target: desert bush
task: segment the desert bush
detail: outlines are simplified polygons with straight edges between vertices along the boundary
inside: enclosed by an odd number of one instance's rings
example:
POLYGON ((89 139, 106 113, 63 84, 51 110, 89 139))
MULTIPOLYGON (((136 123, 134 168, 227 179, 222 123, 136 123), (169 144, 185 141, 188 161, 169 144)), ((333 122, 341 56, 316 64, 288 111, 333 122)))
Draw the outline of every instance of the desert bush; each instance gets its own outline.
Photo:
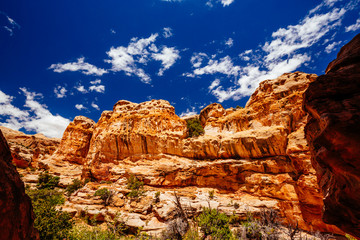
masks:
POLYGON ((41 185, 37 185, 41 189, 33 189, 27 188, 26 192, 31 199, 34 213, 35 217, 34 223, 34 227, 39 231, 40 235, 40 239, 62 239, 66 237, 73 224, 71 217, 69 214, 60 210, 57 210, 57 206, 63 204, 65 200, 63 194, 57 190, 51 189, 53 185, 43 188, 46 184, 41 185))
POLYGON ((187 121, 188 137, 197 137, 204 134, 204 130, 199 119, 198 118, 195 118, 186 120, 187 121))
POLYGON ((94 196, 100 196, 100 199, 102 199, 105 206, 107 206, 109 203, 113 194, 110 189, 105 188, 101 188, 101 189, 96 190, 94 194, 94 196))
POLYGON ((77 179, 73 179, 72 182, 72 184, 68 185, 65 191, 66 191, 67 194, 70 195, 76 191, 77 190, 83 187, 86 183, 81 181, 82 180, 77 179))
POLYGON ((198 224, 200 228, 200 230, 203 234, 204 236, 204 240, 207 236, 211 236, 213 240, 214 239, 230 239, 232 238, 232 234, 229 227, 229 217, 224 214, 225 213, 221 213, 216 209, 204 208, 202 213, 199 215, 198 220, 198 224))
POLYGON ((129 175, 131 176, 126 180, 128 180, 127 187, 130 191, 131 190, 127 195, 128 197, 133 198, 137 198, 143 195, 145 191, 143 189, 144 183, 138 179, 138 178, 133 175, 129 175))
POLYGON ((209 199, 213 199, 214 197, 214 190, 210 190, 208 193, 209 197, 209 199))
POLYGON ((56 176, 54 176, 48 173, 49 172, 43 172, 45 173, 41 173, 38 178, 37 188, 40 189, 53 189, 58 186, 58 185, 60 181, 60 177, 56 176))
POLYGON ((117 240, 121 238, 117 236, 112 232, 107 229, 103 229, 99 226, 98 226, 91 228, 89 226, 83 225, 77 225, 72 228, 69 232, 68 237, 69 240, 87 240, 91 239, 102 240, 117 240))
POLYGON ((161 194, 158 190, 155 194, 155 203, 158 203, 160 200, 160 194, 161 194))

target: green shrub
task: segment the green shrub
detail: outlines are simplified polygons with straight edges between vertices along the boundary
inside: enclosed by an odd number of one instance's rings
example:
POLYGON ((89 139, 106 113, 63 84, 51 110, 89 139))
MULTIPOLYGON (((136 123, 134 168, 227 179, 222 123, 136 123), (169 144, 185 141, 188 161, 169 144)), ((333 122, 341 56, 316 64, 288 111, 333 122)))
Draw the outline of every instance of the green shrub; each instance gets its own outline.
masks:
POLYGON ((37 188, 40 189, 53 189, 58 186, 58 185, 60 181, 60 177, 51 175, 47 172, 43 173, 41 173, 38 178, 37 188))
POLYGON ((94 196, 100 196, 100 197, 103 201, 104 205, 106 206, 108 205, 110 200, 112 196, 113 195, 111 191, 106 188, 102 188, 97 190, 96 190, 94 194, 94 196))
POLYGON ((89 228, 88 226, 81 225, 77 225, 79 226, 74 226, 69 232, 68 239, 71 240, 87 240, 91 239, 102 240, 116 240, 120 239, 120 238, 116 236, 116 234, 106 229, 102 229, 99 225, 93 228, 89 228))
POLYGON ((213 199, 214 197, 214 190, 210 190, 208 193, 209 195, 209 199, 213 199))
POLYGON ((204 208, 202 213, 199 215, 198 220, 198 224, 202 233, 204 234, 204 239, 208 236, 212 236, 212 239, 224 239, 224 240, 232 238, 232 234, 229 227, 229 217, 215 209, 205 208, 204 208))
POLYGON ((129 175, 131 176, 126 180, 128 180, 127 187, 130 191, 127 196, 131 198, 137 198, 143 195, 145 191, 143 189, 144 183, 138 179, 138 178, 133 175, 129 175))
POLYGON ((155 201, 157 204, 160 200, 160 193, 158 190, 155 194, 155 201))
POLYGON ((187 121, 188 137, 197 137, 204 134, 204 130, 199 119, 198 118, 195 118, 186 120, 187 121))
POLYGON ((51 189, 46 188, 42 189, 36 189, 32 190, 28 188, 26 192, 32 200, 32 204, 35 217, 34 223, 34 227, 39 231, 40 235, 40 239, 64 239, 67 235, 73 224, 71 217, 68 213, 56 209, 56 206, 63 204, 65 200, 61 192, 51 189))
POLYGON ((72 184, 68 185, 65 191, 66 191, 67 194, 70 195, 76 191, 77 190, 81 188, 85 185, 85 183, 78 179, 73 179, 72 182, 72 184))

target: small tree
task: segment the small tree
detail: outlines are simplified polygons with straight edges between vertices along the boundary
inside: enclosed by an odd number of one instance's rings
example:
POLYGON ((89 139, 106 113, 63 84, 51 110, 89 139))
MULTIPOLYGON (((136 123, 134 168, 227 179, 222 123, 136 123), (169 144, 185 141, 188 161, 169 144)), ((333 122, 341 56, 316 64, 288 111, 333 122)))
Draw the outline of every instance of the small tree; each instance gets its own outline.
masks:
POLYGON ((202 233, 204 234, 204 239, 208 236, 212 236, 212 239, 230 239, 232 238, 232 234, 229 227, 229 217, 224 214, 225 213, 221 213, 216 209, 204 208, 202 213, 199 215, 198 220, 198 224, 202 233))
POLYGON ((38 178, 37 188, 40 189, 53 189, 58 186, 58 185, 60 181, 60 177, 56 176, 54 176, 50 174, 46 171, 45 173, 41 173, 38 178))
POLYGON ((143 181, 141 181, 136 177, 134 175, 130 175, 130 177, 126 180, 128 180, 127 187, 130 191, 127 196, 133 198, 137 198, 143 195, 145 191, 143 189, 144 184, 143 181))
POLYGON ((103 201, 104 205, 106 206, 108 205, 111 198, 113 194, 111 191, 106 188, 102 188, 95 191, 94 196, 100 196, 100 197, 103 201))
POLYGON ((195 118, 186 120, 187 121, 188 137, 197 137, 204 134, 204 130, 199 119, 198 118, 195 118))
POLYGON ((77 190, 83 187, 86 183, 81 181, 82 180, 77 179, 73 179, 72 182, 72 184, 68 185, 65 191, 66 191, 67 194, 70 195, 76 191, 77 190))

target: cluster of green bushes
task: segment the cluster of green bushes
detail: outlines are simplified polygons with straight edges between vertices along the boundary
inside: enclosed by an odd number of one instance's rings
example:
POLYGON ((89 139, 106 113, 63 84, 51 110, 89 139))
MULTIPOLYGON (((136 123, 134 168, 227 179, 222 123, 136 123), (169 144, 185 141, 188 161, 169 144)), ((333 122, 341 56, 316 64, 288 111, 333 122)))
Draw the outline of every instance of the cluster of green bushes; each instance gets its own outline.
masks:
POLYGON ((85 181, 82 181, 78 179, 73 179, 71 184, 67 186, 66 190, 65 190, 68 196, 69 196, 73 193, 79 189, 80 189, 86 185, 90 180, 91 179, 85 179, 85 181))
POLYGON ((204 134, 204 130, 199 119, 197 118, 194 118, 186 120, 187 124, 188 133, 188 137, 197 137, 204 134))
POLYGON ((130 191, 131 190, 127 195, 128 197, 133 198, 138 198, 144 194, 145 192, 143 188, 144 184, 144 182, 139 180, 136 176, 132 175, 130 175, 130 177, 126 180, 128 180, 127 187, 130 191))
POLYGON ((52 176, 46 172, 40 174, 38 180, 37 188, 35 189, 26 188, 26 192, 32 200, 32 204, 35 217, 34 226, 39 232, 41 239, 63 239, 67 237, 69 231, 73 225, 73 221, 71 220, 71 216, 67 213, 57 209, 57 206, 62 205, 65 200, 63 194, 59 191, 55 189, 59 185, 60 178, 56 176, 52 176))

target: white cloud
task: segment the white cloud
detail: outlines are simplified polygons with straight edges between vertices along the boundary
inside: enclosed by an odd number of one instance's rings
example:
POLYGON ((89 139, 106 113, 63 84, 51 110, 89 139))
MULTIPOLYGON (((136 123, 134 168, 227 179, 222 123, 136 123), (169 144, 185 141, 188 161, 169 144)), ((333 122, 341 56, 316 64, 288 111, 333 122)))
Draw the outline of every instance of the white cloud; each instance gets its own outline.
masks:
POLYGON ((325 52, 328 53, 330 53, 336 50, 336 47, 342 43, 342 41, 338 41, 340 42, 334 42, 330 44, 325 48, 325 52))
POLYGON ((72 71, 74 72, 79 71, 84 74, 87 75, 94 75, 101 76, 109 71, 106 70, 101 68, 99 68, 91 64, 84 62, 84 57, 82 57, 77 59, 77 62, 71 62, 63 64, 61 63, 53 64, 48 68, 53 70, 55 72, 61 73, 67 71, 72 71))
POLYGON ((161 76, 163 72, 172 66, 179 57, 179 51, 172 47, 162 46, 162 52, 158 54, 158 47, 154 44, 159 34, 156 33, 147 38, 132 38, 128 46, 127 47, 121 46, 116 48, 112 47, 106 54, 111 58, 104 61, 113 65, 111 70, 115 72, 124 71, 126 75, 131 76, 135 76, 139 77, 142 82, 149 84, 151 81, 150 75, 146 73, 144 69, 140 65, 146 66, 149 61, 153 60, 157 60, 162 62, 163 67, 159 70, 158 75, 161 76))
POLYGON ((211 74, 220 73, 227 75, 230 75, 237 76, 240 70, 240 66, 234 66, 232 59, 228 56, 221 58, 220 60, 216 60, 210 59, 207 64, 207 65, 201 68, 197 68, 194 70, 194 74, 197 75, 211 74))
POLYGON ((152 56, 153 59, 159 61, 161 61, 163 67, 159 70, 158 75, 161 76, 163 75, 164 71, 168 69, 180 58, 179 53, 179 51, 173 47, 169 48, 170 47, 163 47, 161 53, 153 53, 152 56))
POLYGON ((360 28, 360 19, 357 19, 356 23, 346 27, 345 30, 346 32, 355 31, 359 30, 360 28))
POLYGON ((169 27, 165 27, 163 30, 163 36, 166 38, 171 38, 169 37, 173 36, 172 29, 169 27))
POLYGON ((10 33, 10 36, 13 36, 14 32, 16 29, 20 29, 20 25, 13 19, 11 18, 5 13, 1 11, 0 10, 0 15, 6 16, 5 17, 7 21, 6 25, 5 25, 2 27, 10 33))
POLYGON ((306 16, 299 24, 295 25, 290 25, 285 28, 281 28, 276 31, 272 33, 273 40, 270 42, 266 42, 262 49, 268 54, 265 60, 270 61, 278 59, 284 56, 288 56, 292 54, 297 50, 307 48, 318 42, 323 36, 331 30, 338 26, 341 22, 342 18, 346 11, 345 9, 341 9, 335 8, 330 12, 323 14, 316 14, 312 16, 306 16))
POLYGON ((84 94, 88 92, 83 85, 80 85, 73 87, 80 92, 84 94))
POLYGON ((0 122, 1 125, 17 130, 19 130, 23 128, 28 131, 33 131, 37 133, 42 133, 49 137, 61 137, 65 129, 71 121, 58 115, 54 115, 48 110, 46 105, 39 103, 38 99, 42 99, 43 95, 32 92, 30 92, 25 88, 20 88, 21 92, 25 95, 26 98, 24 107, 27 109, 21 110, 13 105, 12 104, 13 97, 7 95, 0 90, 0 116, 6 119, 5 122, 0 122))
POLYGON ((221 3, 223 6, 224 7, 228 6, 234 2, 234 0, 210 0, 206 2, 206 5, 210 7, 213 7, 215 1, 216 2, 221 3))
POLYGON ((90 81, 90 84, 96 85, 94 84, 100 84, 101 83, 101 79, 97 79, 93 81, 90 81))
POLYGON ((311 61, 311 57, 306 53, 310 48, 316 44, 320 45, 320 41, 326 37, 330 37, 328 51, 340 43, 332 43, 334 35, 334 30, 339 29, 342 19, 349 8, 349 4, 342 8, 335 8, 329 9, 337 0, 326 0, 315 8, 310 11, 298 24, 279 29, 272 33, 270 40, 259 46, 259 49, 249 49, 238 55, 240 60, 249 62, 244 66, 238 65, 235 58, 233 59, 229 56, 219 58, 214 56, 204 65, 204 58, 198 56, 194 54, 191 61, 194 68, 193 72, 183 75, 191 77, 205 75, 215 75, 220 74, 228 76, 221 81, 217 79, 210 84, 209 91, 221 102, 230 99, 237 100, 243 97, 251 95, 258 86, 261 81, 275 78, 286 72, 290 72, 294 71, 303 65, 311 61), (230 87, 224 87, 225 83, 230 83, 230 87), (327 11, 323 11, 326 7, 327 11))
POLYGON ((204 53, 200 53, 202 52, 198 53, 194 53, 190 60, 191 63, 193 68, 199 68, 201 65, 204 59, 208 59, 208 55, 204 53))
POLYGON ((79 111, 87 109, 86 107, 81 104, 77 104, 76 103, 75 108, 79 110, 79 111))
POLYGON ((92 101, 91 106, 97 110, 100 110, 99 106, 93 102, 92 101))
POLYGON ((92 85, 94 86, 90 86, 89 89, 91 91, 95 91, 100 93, 104 93, 105 91, 105 86, 103 85, 92 85))
POLYGON ((226 45, 231 48, 232 47, 234 43, 233 44, 233 40, 234 39, 230 38, 226 41, 225 40, 225 45, 226 45))
POLYGON ((66 97, 67 88, 66 90, 66 88, 61 86, 58 86, 54 88, 54 92, 57 98, 62 98, 66 97))
POLYGON ((110 31, 112 34, 116 34, 116 31, 114 29, 110 29, 110 31))
POLYGON ((191 108, 187 108, 186 111, 182 112, 180 115, 180 117, 184 117, 189 116, 196 115, 197 113, 195 109, 195 107, 189 107, 191 108))
POLYGON ((221 0, 219 1, 223 4, 224 8, 225 6, 229 6, 230 4, 234 2, 234 0, 221 0))
POLYGON ((210 91, 214 89, 216 87, 220 85, 220 80, 219 79, 215 79, 208 88, 209 90, 210 91))

